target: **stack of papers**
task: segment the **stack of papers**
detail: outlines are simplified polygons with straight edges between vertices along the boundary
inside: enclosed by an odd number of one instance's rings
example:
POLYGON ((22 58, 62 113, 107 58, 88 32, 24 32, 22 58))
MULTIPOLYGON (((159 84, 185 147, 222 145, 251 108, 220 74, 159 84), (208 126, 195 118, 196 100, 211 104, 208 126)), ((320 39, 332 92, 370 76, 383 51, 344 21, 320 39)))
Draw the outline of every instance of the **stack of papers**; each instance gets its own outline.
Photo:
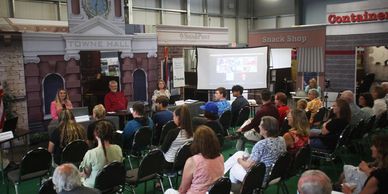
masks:
POLYGON ((75 117, 75 119, 77 123, 82 122, 89 121, 90 119, 89 115, 82 115, 84 116, 79 116, 75 117))
POLYGON ((189 104, 194 103, 199 101, 197 100, 188 99, 184 101, 184 103, 189 104))
POLYGON ((6 132, 0 133, 0 142, 8 140, 14 138, 13 132, 12 131, 8 131, 6 132))

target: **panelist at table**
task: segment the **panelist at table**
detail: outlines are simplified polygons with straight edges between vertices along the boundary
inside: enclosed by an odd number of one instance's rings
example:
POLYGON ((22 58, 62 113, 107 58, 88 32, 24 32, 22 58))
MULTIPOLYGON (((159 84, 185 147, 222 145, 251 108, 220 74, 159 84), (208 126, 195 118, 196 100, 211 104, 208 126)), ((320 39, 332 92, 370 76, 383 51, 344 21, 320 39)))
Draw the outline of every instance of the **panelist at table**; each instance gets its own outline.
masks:
POLYGON ((73 107, 68 94, 66 90, 64 89, 60 89, 57 93, 54 101, 51 102, 50 110, 51 116, 53 120, 57 120, 59 115, 63 109, 72 109, 73 107))
POLYGON ((104 102, 105 108, 107 112, 111 112, 121 110, 127 110, 127 107, 128 101, 125 97, 123 92, 118 91, 118 83, 115 81, 113 80, 109 82, 109 84, 110 92, 105 95, 104 102))

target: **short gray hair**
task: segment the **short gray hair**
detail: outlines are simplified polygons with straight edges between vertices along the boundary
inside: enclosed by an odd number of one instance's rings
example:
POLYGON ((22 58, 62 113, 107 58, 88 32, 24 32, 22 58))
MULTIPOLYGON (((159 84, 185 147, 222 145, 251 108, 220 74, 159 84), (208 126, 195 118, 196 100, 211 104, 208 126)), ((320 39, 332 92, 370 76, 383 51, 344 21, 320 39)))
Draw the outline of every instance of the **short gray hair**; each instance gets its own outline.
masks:
POLYGON ((303 173, 300 178, 298 184, 298 191, 302 194, 331 194, 332 190, 331 181, 329 177, 323 172, 319 170, 308 170, 303 173))
POLYGON ((313 94, 316 98, 319 97, 319 93, 317 89, 313 88, 314 89, 311 89, 307 92, 313 94))
POLYGON ((78 171, 77 167, 70 163, 66 163, 57 167, 54 172, 53 175, 52 179, 56 192, 69 191, 70 191, 78 187, 82 186, 82 184, 79 169, 78 171))
POLYGON ((346 91, 341 92, 341 94, 340 98, 345 100, 349 103, 353 103, 354 101, 354 94, 353 92, 349 90, 344 90, 346 91))

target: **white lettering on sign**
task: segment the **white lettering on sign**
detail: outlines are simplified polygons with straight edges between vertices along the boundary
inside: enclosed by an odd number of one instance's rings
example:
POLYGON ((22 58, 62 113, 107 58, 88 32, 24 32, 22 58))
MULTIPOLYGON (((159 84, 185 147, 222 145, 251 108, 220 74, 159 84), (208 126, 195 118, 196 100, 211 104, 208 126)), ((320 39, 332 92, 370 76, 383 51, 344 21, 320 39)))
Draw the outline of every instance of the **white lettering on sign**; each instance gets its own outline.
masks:
POLYGON ((199 33, 183 32, 181 33, 180 34, 180 39, 183 40, 208 40, 210 39, 210 35, 206 34, 199 33))
POLYGON ((288 42, 294 43, 298 42, 303 44, 304 43, 307 41, 307 36, 300 35, 302 36, 286 35, 288 36, 284 36, 268 37, 263 37, 261 41, 264 43, 290 43, 288 42))
POLYGON ((103 48, 114 49, 126 49, 131 48, 131 41, 129 40, 67 40, 66 43, 67 49, 76 49, 80 50, 85 49, 99 49, 103 48))

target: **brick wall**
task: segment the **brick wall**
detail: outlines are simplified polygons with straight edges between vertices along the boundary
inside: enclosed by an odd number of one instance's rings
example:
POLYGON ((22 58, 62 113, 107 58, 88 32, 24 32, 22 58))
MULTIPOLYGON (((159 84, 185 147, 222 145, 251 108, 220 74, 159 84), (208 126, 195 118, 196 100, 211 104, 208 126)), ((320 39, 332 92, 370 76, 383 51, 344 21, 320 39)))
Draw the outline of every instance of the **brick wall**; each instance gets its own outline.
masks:
POLYGON ((17 99, 12 105, 12 111, 15 112, 18 117, 18 128, 22 128, 27 129, 28 124, 26 98, 26 88, 25 83, 23 62, 22 49, 22 44, 19 38, 21 35, 12 35, 11 39, 7 40, 7 44, 4 40, 0 38, 0 82, 3 83, 6 81, 8 85, 8 89, 11 95, 14 95, 17 99))
POLYGON ((355 58, 355 46, 377 46, 388 45, 388 33, 376 33, 374 34, 367 34, 345 35, 340 35, 326 36, 326 50, 325 77, 331 81, 331 86, 328 90, 332 92, 337 92, 348 89, 353 91, 355 86, 355 64, 356 66, 355 58))

